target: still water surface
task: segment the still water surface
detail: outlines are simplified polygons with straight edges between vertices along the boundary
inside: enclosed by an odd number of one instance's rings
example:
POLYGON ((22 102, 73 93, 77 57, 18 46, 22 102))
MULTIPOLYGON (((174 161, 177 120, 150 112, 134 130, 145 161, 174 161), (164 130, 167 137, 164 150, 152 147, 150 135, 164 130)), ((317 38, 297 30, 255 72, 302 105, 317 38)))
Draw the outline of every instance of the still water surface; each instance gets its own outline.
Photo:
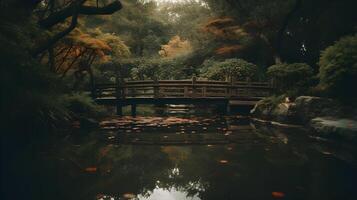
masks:
POLYGON ((102 130, 90 133, 81 131, 74 137, 68 138, 60 143, 57 147, 31 161, 31 168, 27 176, 31 176, 29 199, 117 200, 122 199, 155 200, 263 200, 267 199, 326 200, 343 200, 356 199, 357 178, 356 151, 347 145, 340 145, 309 136, 303 129, 273 128, 257 124, 246 118, 231 116, 185 116, 181 117, 165 116, 167 117, 110 118, 102 121, 102 130))

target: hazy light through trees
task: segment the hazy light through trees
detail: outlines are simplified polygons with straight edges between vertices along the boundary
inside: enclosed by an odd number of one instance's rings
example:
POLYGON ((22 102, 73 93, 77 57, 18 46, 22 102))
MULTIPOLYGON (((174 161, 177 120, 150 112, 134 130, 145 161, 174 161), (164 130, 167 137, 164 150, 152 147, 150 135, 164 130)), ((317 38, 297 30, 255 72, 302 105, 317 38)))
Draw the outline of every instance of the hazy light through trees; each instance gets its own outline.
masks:
POLYGON ((194 2, 197 3, 201 3, 203 5, 207 5, 206 2, 205 2, 201 0, 144 0, 142 1, 151 2, 149 1, 153 2, 157 2, 159 4, 166 4, 170 3, 168 4, 177 3, 190 3, 194 2))

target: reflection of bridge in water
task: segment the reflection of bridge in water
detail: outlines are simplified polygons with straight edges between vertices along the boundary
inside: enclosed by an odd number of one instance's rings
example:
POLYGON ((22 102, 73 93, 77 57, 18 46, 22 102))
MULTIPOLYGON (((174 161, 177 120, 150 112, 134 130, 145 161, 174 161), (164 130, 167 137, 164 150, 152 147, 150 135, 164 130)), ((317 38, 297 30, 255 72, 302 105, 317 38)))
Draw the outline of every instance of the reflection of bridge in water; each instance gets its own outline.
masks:
POLYGON ((132 115, 136 115, 136 105, 141 104, 152 104, 156 105, 171 104, 185 104, 208 105, 225 105, 229 112, 230 106, 252 106, 258 101, 270 94, 271 86, 268 82, 251 82, 247 81, 243 82, 234 82, 198 80, 194 78, 191 80, 154 80, 121 82, 120 84, 97 84, 93 92, 97 103, 105 105, 116 105, 118 115, 121 115, 123 106, 131 105, 132 115))
POLYGON ((109 135, 102 134, 103 136, 109 138, 111 142, 118 144, 155 145, 219 145, 249 142, 258 144, 261 139, 254 133, 255 129, 248 118, 220 117, 197 118, 161 117, 122 117, 124 118, 110 119, 101 123, 102 130, 109 135))

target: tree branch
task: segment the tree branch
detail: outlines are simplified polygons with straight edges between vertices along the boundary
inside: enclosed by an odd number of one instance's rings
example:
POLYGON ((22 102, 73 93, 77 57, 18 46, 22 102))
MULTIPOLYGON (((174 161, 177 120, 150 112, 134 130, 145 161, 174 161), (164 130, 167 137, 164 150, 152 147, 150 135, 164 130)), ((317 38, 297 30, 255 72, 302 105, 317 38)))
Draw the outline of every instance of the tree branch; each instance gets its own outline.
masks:
POLYGON ((40 26, 47 29, 50 28, 55 25, 64 21, 69 17, 72 15, 72 11, 74 7, 77 7, 79 15, 83 14, 84 15, 109 15, 121 9, 122 9, 122 5, 120 1, 119 0, 115 0, 115 1, 105 6, 101 7, 91 6, 86 6, 82 4, 86 1, 85 0, 81 0, 79 4, 73 4, 59 11, 54 13, 45 19, 44 19, 39 22, 40 26))
POLYGON ((85 50, 76 56, 68 66, 63 73, 61 77, 62 80, 66 75, 67 73, 78 59, 79 58, 86 53, 87 50, 85 48, 85 50))
POLYGON ((57 66, 56 71, 57 73, 61 67, 65 62, 73 47, 73 45, 71 45, 70 48, 68 48, 67 52, 65 54, 62 59, 61 63, 57 66))
POLYGON ((72 14, 72 18, 70 26, 63 31, 58 33, 47 41, 46 43, 42 44, 34 50, 32 51, 32 55, 35 57, 39 54, 46 50, 68 34, 75 28, 78 22, 78 13, 76 9, 74 8, 73 7, 72 14))
POLYGON ((291 11, 287 14, 283 22, 283 23, 278 32, 276 42, 276 51, 279 55, 281 52, 281 50, 283 39, 284 34, 287 28, 290 21, 298 10, 299 10, 302 5, 302 0, 296 0, 295 4, 291 11))

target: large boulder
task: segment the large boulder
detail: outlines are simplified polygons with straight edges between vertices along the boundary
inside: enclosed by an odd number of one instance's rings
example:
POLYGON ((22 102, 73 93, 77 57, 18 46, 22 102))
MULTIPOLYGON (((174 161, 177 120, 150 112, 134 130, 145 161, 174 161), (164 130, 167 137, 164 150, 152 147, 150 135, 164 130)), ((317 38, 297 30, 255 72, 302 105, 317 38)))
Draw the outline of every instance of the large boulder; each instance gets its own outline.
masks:
POLYGON ((300 96, 295 100, 293 108, 292 108, 296 114, 298 119, 300 120, 300 123, 304 124, 309 123, 311 119, 318 117, 331 116, 339 116, 343 114, 341 111, 341 106, 336 102, 331 99, 309 96, 300 96))
POLYGON ((273 119, 279 122, 294 124, 297 124, 298 120, 297 119, 295 111, 293 108, 296 105, 293 103, 280 103, 273 109, 271 113, 273 117, 273 119))
POLYGON ((297 116, 294 109, 291 108, 294 107, 294 103, 286 102, 278 102, 262 100, 263 101, 259 101, 251 111, 251 115, 254 117, 261 119, 273 121, 279 121, 277 122, 296 124, 297 121, 296 116, 297 116))
POLYGON ((346 140, 348 141, 357 142, 357 110, 350 105, 343 105, 331 99, 325 98, 306 96, 299 96, 294 102, 290 103, 281 100, 279 101, 273 98, 263 100, 257 103, 257 104, 251 112, 252 116, 257 118, 270 121, 276 121, 281 123, 297 125, 303 125, 312 129, 312 132, 317 134, 322 137, 346 140))
POLYGON ((272 119, 271 112, 273 110, 274 106, 273 104, 265 102, 266 101, 262 100, 258 102, 250 112, 252 116, 256 117, 261 119, 270 120, 272 119))
POLYGON ((254 117, 266 120, 271 120, 286 123, 296 124, 300 124, 304 125, 309 123, 313 118, 320 117, 333 116, 340 117, 344 116, 346 112, 340 104, 335 101, 331 99, 318 97, 306 96, 299 96, 294 102, 280 101, 280 102, 265 100, 259 101, 251 112, 254 117))
POLYGON ((331 138, 342 139, 356 142, 357 140, 357 121, 352 119, 341 119, 326 117, 327 118, 322 117, 318 117, 313 119, 312 118, 310 125, 314 132, 318 134, 322 137, 327 137, 331 138))

